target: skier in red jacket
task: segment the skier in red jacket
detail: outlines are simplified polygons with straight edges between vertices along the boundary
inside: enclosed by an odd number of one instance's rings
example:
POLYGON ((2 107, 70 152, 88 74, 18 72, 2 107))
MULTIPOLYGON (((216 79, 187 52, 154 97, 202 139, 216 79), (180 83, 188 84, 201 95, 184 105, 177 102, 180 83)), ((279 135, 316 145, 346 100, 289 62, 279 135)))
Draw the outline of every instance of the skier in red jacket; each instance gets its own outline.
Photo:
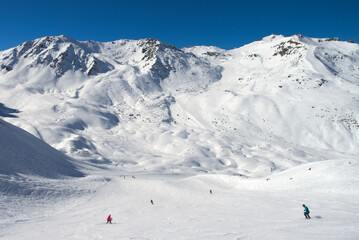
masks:
POLYGON ((106 225, 108 223, 112 224, 111 220, 112 222, 111 214, 109 214, 108 218, 107 216, 107 220, 106 225))

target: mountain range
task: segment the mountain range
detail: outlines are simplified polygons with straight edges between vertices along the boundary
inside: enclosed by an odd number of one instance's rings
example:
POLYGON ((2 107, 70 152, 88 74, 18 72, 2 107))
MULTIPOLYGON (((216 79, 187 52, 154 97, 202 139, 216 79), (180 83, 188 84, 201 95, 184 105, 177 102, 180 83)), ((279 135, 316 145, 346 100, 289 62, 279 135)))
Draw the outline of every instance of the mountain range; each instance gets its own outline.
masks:
POLYGON ((310 38, 299 35, 290 36, 272 35, 236 49, 226 50, 211 46, 201 46, 178 48, 155 39, 121 40, 110 42, 78 41, 62 35, 40 38, 0 52, 0 240, 38 239, 224 239, 317 239, 358 239, 359 179, 358 145, 359 125, 359 45, 334 38, 310 38), (304 219, 302 206, 309 206, 311 219, 304 219), (111 225, 105 221, 110 213, 113 219, 111 225))
POLYGON ((301 35, 288 36, 272 35, 234 50, 226 50, 210 46, 187 47, 180 49, 155 39, 121 40, 111 42, 79 41, 61 35, 28 41, 14 48, 0 52, 0 100, 2 117, 7 121, 25 130, 71 157, 80 161, 92 164, 117 167, 131 171, 147 170, 166 172, 217 172, 247 176, 266 176, 306 162, 354 156, 358 154, 359 120, 359 45, 352 42, 343 42, 336 38, 330 39, 307 38, 301 35))

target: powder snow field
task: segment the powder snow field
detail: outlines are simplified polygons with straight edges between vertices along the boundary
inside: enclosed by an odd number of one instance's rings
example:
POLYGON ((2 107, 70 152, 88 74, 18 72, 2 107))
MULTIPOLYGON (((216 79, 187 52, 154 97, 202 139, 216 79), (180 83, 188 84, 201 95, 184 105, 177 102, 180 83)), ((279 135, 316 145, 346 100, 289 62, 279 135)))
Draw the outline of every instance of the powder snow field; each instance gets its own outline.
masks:
POLYGON ((298 35, 287 37, 273 35, 239 48, 227 51, 216 47, 199 46, 180 49, 154 39, 124 40, 102 43, 92 41, 82 42, 63 36, 39 38, 0 53, 0 240, 35 239, 287 239, 359 239, 359 164, 358 160, 359 114, 359 45, 334 39, 314 39, 298 35), (310 208, 312 219, 306 220, 303 215, 303 202, 310 208), (115 223, 106 225, 105 221, 110 212, 115 223))
POLYGON ((359 235, 358 225, 359 219, 358 187, 359 183, 358 175, 359 165, 357 161, 349 163, 346 159, 304 165, 272 176, 270 180, 262 179, 244 179, 237 176, 220 175, 152 174, 120 175, 116 169, 107 172, 107 177, 90 177, 69 182, 69 187, 88 188, 97 192, 84 193, 78 197, 57 197, 55 203, 50 196, 31 197, 22 199, 6 198, 2 200, 2 209, 7 202, 7 212, 18 204, 26 203, 17 214, 6 220, 2 217, 0 239, 170 239, 357 239, 359 235), (309 206, 312 219, 306 220, 303 215, 302 202, 309 206), (105 224, 108 213, 112 213, 113 225, 105 224), (154 205, 150 205, 150 200, 154 200, 154 205), (208 193, 211 189, 213 194, 208 193))
MULTIPOLYGON (((358 225, 359 221, 359 175, 359 162, 355 159, 324 160, 300 165, 267 177, 249 178, 238 175, 230 175, 186 172, 175 169, 171 172, 143 170, 127 171, 123 166, 113 166, 104 168, 88 165, 79 165, 78 168, 87 173, 85 177, 69 177, 45 178, 33 171, 30 176, 22 174, 22 169, 41 169, 54 176, 59 172, 72 173, 73 166, 56 164, 57 168, 46 167, 35 152, 57 151, 44 149, 42 141, 35 141, 30 147, 19 140, 22 151, 32 150, 33 154, 28 154, 28 160, 21 163, 22 168, 14 170, 16 174, 3 172, 0 176, 2 194, 0 198, 0 239, 9 240, 34 239, 194 239, 357 239, 359 235, 358 225), (310 208, 312 219, 308 220, 304 219, 302 206, 303 202, 310 208), (108 214, 112 214, 113 224, 104 224, 108 214), (150 200, 155 201, 152 206, 150 200)), ((0 130, 2 134, 14 135, 25 140, 33 136, 1 120, 0 130)), ((6 159, 1 158, 0 164, 3 168, 6 159)), ((15 148, 17 143, 11 142, 15 148)), ((18 156, 15 151, 12 156, 18 156)))

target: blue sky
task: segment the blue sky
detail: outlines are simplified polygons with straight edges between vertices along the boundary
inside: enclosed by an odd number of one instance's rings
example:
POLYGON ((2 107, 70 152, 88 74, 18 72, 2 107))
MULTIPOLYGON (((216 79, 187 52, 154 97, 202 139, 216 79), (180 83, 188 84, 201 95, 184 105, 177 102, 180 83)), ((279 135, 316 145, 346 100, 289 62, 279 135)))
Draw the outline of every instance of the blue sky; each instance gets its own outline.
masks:
POLYGON ((359 0, 324 1, 320 0, 272 1, 208 0, 204 1, 188 0, 175 1, 167 0, 98 0, 55 0, 0 0, 0 51, 16 46, 27 40, 32 40, 40 37, 65 34, 63 35, 79 40, 111 41, 121 39, 138 39, 148 37, 155 38, 180 48, 185 46, 204 45, 212 45, 227 49, 239 47, 272 34, 292 35, 298 33, 311 37, 338 37, 344 40, 353 40, 359 44, 359 0))

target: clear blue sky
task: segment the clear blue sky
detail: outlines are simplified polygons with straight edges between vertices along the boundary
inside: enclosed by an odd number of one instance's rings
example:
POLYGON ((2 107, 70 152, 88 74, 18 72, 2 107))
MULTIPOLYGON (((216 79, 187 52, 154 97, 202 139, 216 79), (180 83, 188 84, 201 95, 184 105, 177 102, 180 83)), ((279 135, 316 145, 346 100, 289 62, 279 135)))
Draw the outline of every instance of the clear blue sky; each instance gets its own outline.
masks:
POLYGON ((0 0, 0 51, 16 46, 27 40, 32 40, 40 37, 65 34, 63 35, 79 40, 111 41, 121 39, 138 39, 148 37, 155 38, 180 48, 185 46, 204 45, 212 45, 227 49, 232 49, 262 38, 273 33, 275 34, 292 35, 298 33, 311 37, 338 37, 344 40, 353 40, 359 44, 359 0, 309 0, 261 1, 249 0, 245 1, 237 0, 131 0, 55 0, 0 0))

